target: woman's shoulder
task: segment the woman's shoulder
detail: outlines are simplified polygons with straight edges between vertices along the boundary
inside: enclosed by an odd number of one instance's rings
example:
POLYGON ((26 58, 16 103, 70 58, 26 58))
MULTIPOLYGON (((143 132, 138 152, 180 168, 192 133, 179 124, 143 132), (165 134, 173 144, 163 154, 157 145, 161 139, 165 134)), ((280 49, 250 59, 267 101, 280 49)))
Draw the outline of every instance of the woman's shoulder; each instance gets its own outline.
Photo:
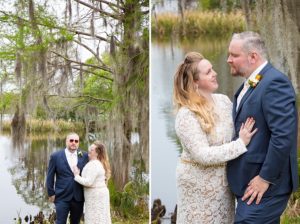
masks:
POLYGON ((94 160, 95 159, 91 160, 85 165, 91 168, 95 168, 97 165, 97 160, 96 159, 94 160))
POLYGON ((98 168, 102 168, 100 169, 104 168, 102 163, 99 159, 95 159, 97 160, 94 160, 94 166, 98 168))
POLYGON ((213 98, 216 106, 217 109, 218 107, 218 113, 222 113, 222 114, 226 111, 230 111, 231 114, 232 108, 232 103, 228 96, 223 94, 213 94, 213 98))
POLYGON ((186 121, 190 119, 193 115, 193 113, 188 107, 182 106, 184 107, 179 108, 176 115, 175 122, 175 129, 179 126, 183 125, 182 124, 182 123, 186 123, 186 121))
POLYGON ((226 103, 230 102, 231 102, 231 101, 227 95, 219 93, 215 93, 214 95, 213 93, 213 97, 215 101, 219 101, 228 102, 226 103))
POLYGON ((189 115, 193 115, 193 112, 187 107, 184 106, 182 107, 178 110, 176 115, 176 119, 183 117, 185 117, 189 115))

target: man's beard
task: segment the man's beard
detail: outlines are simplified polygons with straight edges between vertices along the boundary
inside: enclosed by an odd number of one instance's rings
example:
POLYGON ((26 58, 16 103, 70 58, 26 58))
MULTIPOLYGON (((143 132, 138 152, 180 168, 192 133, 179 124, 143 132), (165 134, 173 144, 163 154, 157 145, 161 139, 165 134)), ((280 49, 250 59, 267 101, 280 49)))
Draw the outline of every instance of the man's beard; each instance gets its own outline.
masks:
POLYGON ((79 148, 76 147, 72 148, 68 146, 69 147, 67 147, 69 151, 75 151, 79 148))
POLYGON ((241 76, 240 73, 232 73, 230 74, 234 77, 238 77, 241 76))
POLYGON ((243 73, 239 70, 234 69, 234 70, 231 68, 230 72, 233 77, 244 77, 244 73, 243 73))

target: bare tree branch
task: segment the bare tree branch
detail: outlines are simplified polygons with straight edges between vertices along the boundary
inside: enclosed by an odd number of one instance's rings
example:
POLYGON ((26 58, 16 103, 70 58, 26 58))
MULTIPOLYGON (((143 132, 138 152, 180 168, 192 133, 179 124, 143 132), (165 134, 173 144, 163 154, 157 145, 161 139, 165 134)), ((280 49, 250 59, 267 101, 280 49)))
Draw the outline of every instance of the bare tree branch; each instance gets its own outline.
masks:
POLYGON ((99 57, 96 52, 95 52, 89 47, 81 42, 77 40, 73 40, 74 42, 80 45, 85 48, 93 54, 100 64, 101 63, 103 66, 104 64, 104 63, 99 57))
POLYGON ((111 102, 113 100, 98 98, 88 95, 71 96, 64 96, 56 94, 52 94, 50 95, 45 95, 49 97, 54 97, 69 98, 89 98, 95 101, 107 102, 111 102))
MULTIPOLYGON (((93 100, 91 100, 84 103, 78 104, 77 104, 70 108, 72 110, 73 110, 79 107, 84 106, 89 106, 92 101, 93 103, 93 100)), ((105 113, 103 112, 98 112, 99 115, 103 115, 105 113)), ((101 102, 98 102, 99 105, 101 102)))
POLYGON ((101 4, 103 3, 108 5, 108 6, 111 10, 117 14, 118 14, 122 13, 119 11, 123 10, 122 11, 126 10, 124 8, 113 3, 110 3, 106 1, 97 0, 95 0, 101 4))
POLYGON ((98 35, 95 35, 93 36, 89 33, 84 32, 76 30, 70 29, 66 29, 70 32, 72 32, 79 35, 82 35, 91 37, 95 37, 100 40, 105 41, 109 43, 111 41, 107 39, 98 35))
POLYGON ((110 17, 120 21, 123 21, 123 19, 120 13, 119 15, 109 13, 109 12, 104 11, 89 4, 80 0, 73 0, 76 1, 78 3, 79 3, 91 9, 92 9, 97 12, 102 13, 102 14, 110 17))
MULTIPOLYGON (((109 80, 110 81, 114 81, 113 78, 107 77, 105 76, 90 70, 84 69, 81 67, 71 66, 72 69, 73 67, 73 69, 81 71, 95 75, 98 77, 109 80)), ((63 65, 56 65, 56 67, 61 69, 61 68, 65 66, 63 65)), ((54 66, 54 64, 48 61, 47 63, 53 66, 54 66)), ((55 70, 48 72, 48 74, 53 74, 53 73, 55 70)))
POLYGON ((112 6, 119 9, 124 10, 125 10, 125 8, 121 6, 111 2, 109 2, 105 0, 95 0, 95 1, 106 4, 109 6, 112 6))
POLYGON ((99 74, 92 71, 81 68, 75 67, 76 66, 71 66, 72 68, 77 70, 81 70, 85 72, 90 73, 97 76, 108 80, 113 81, 113 79, 99 74))
MULTIPOLYGON (((80 35, 82 35, 91 37, 95 37, 100 40, 110 43, 110 39, 109 41, 107 38, 99 36, 100 35, 95 35, 93 36, 89 33, 88 33, 81 31, 70 28, 62 27, 54 25, 44 24, 40 22, 38 21, 40 20, 36 20, 36 24, 40 25, 41 26, 47 27, 55 29, 63 30, 64 29, 68 31, 69 32, 74 33, 80 35)), ((3 15, 9 16, 16 19, 20 20, 26 23, 30 24, 30 21, 19 16, 12 14, 10 14, 4 11, 0 10, 0 13, 5 14, 3 15)))
POLYGON ((84 66, 92 67, 97 69, 101 69, 108 72, 113 73, 112 69, 109 68, 105 66, 101 66, 93 65, 81 62, 75 61, 64 56, 54 51, 50 51, 53 53, 59 56, 72 63, 74 63, 84 66))

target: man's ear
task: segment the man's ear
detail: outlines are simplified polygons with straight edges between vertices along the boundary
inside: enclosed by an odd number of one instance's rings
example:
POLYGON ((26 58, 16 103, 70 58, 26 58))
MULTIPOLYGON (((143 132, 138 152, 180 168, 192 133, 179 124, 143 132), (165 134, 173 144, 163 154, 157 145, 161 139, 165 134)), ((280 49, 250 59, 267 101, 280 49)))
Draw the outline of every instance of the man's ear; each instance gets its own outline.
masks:
POLYGON ((250 52, 248 56, 248 60, 250 64, 255 64, 257 62, 258 58, 258 54, 255 52, 250 52))

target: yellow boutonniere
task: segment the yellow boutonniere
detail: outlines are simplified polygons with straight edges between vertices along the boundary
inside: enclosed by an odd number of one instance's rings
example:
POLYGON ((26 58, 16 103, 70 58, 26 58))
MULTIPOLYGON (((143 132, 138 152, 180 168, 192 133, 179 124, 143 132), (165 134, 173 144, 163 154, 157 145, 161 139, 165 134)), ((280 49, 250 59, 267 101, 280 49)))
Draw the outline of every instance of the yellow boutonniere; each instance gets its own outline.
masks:
POLYGON ((249 83, 250 87, 255 88, 258 84, 261 79, 262 79, 262 75, 259 74, 258 73, 254 79, 249 79, 248 81, 248 85, 249 83))

